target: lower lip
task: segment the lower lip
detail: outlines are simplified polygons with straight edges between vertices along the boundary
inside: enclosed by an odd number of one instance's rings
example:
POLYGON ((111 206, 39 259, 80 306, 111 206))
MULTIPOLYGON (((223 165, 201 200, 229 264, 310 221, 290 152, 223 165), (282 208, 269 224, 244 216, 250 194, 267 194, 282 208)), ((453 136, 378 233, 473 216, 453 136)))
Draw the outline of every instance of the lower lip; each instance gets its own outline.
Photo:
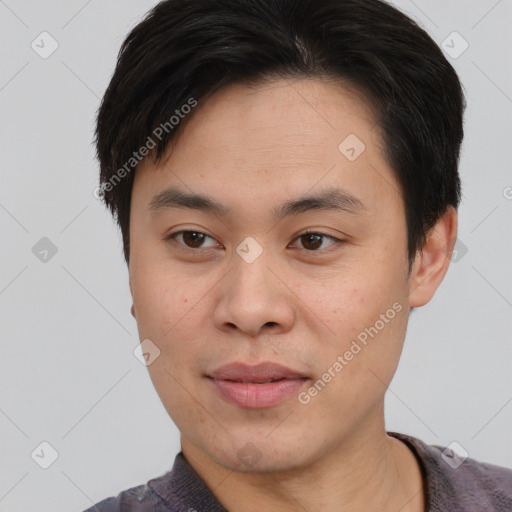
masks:
POLYGON ((244 383, 218 379, 209 378, 223 398, 229 402, 243 408, 254 409, 265 408, 275 406, 291 396, 297 393, 304 384, 307 379, 284 379, 280 381, 259 384, 255 383, 244 383))

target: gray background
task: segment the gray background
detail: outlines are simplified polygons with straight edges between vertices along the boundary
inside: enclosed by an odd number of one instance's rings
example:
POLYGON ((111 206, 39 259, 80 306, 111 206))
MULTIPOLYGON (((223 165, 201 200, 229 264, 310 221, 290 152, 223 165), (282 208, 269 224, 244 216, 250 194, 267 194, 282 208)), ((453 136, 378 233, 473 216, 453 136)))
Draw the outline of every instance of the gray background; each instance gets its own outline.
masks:
MULTIPOLYGON (((179 448, 178 432, 161 405, 145 368, 132 354, 138 340, 135 320, 131 317, 127 270, 122 257, 121 238, 106 210, 93 196, 98 170, 91 139, 95 113, 114 68, 118 50, 127 32, 155 2, 148 0, 62 0, 44 1, 0 0, 0 100, 1 150, 0 227, 1 231, 0 278, 1 343, 0 348, 0 511, 81 511, 99 500, 168 471, 179 448), (51 41, 37 36, 47 30, 60 46, 45 60, 30 47, 33 40, 48 51, 51 41), (50 461, 51 451, 39 444, 46 440, 59 454, 48 470, 38 465, 50 461), (43 262, 44 236, 58 249, 43 262)), ((451 60, 465 85, 468 103, 461 168, 463 199, 459 212, 459 252, 434 300, 411 316, 404 354, 387 395, 387 429, 412 434, 429 443, 446 445, 455 440, 475 458, 512 468, 512 343, 512 275, 510 268, 512 249, 512 140, 511 0, 450 1, 402 0, 395 3, 420 23, 440 45, 455 30, 470 44, 465 52, 451 60)), ((463 41, 448 38, 452 53, 461 51, 463 41)))

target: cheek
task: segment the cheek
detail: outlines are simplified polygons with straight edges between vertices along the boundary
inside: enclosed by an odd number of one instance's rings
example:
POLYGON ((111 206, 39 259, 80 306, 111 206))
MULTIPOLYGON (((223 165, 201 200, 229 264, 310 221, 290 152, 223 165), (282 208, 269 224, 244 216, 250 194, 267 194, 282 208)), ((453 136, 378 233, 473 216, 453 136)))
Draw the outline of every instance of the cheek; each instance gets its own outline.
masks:
MULTIPOLYGON (((321 355, 324 371, 306 392, 311 395, 310 403, 304 407, 311 407, 315 412, 316 421, 323 422, 328 432, 327 438, 336 437, 337 432, 349 429, 382 402, 386 391, 397 369, 405 334, 404 323, 404 309, 383 326, 379 323, 375 325, 379 317, 367 322, 361 329, 340 321, 340 334, 332 339, 328 346, 322 343, 316 353, 321 355)), ((308 396, 302 396, 303 403, 309 400, 308 396)))
POLYGON ((304 306, 303 311, 317 326, 311 328, 317 331, 320 327, 322 332, 330 342, 325 344, 326 349, 342 349, 344 345, 343 340, 347 341, 350 337, 354 335, 367 324, 369 318, 373 318, 375 310, 379 310, 378 305, 374 304, 376 297, 371 291, 371 285, 364 283, 356 276, 346 276, 341 280, 332 280, 323 285, 312 282, 307 286, 300 288, 297 294, 304 306))
POLYGON ((164 271, 145 272, 142 279, 133 279, 132 286, 139 336, 140 340, 149 339, 160 349, 160 357, 148 368, 160 380, 164 380, 164 387, 168 387, 173 382, 167 382, 168 376, 166 369, 181 380, 190 378, 196 371, 204 356, 205 331, 212 330, 212 320, 209 311, 208 293, 212 286, 209 281, 195 278, 191 276, 172 273, 168 269, 164 271))
POLYGON ((335 382, 331 389, 346 400, 356 399, 356 395, 365 389, 372 388, 375 393, 389 383, 396 369, 402 349, 407 325, 406 305, 403 297, 392 283, 392 278, 388 282, 357 279, 357 283, 346 281, 324 287, 321 293, 309 294, 312 301, 307 303, 316 314, 316 331, 322 324, 328 326, 328 330, 322 328, 327 335, 321 339, 316 351, 326 372, 330 370, 336 374, 335 382), (337 364, 338 372, 331 369, 341 355, 342 370, 337 364))
MULTIPOLYGON (((170 347, 170 350, 154 361, 148 368, 149 374, 155 389, 166 411, 181 432, 195 431, 200 424, 205 422, 204 413, 201 407, 201 402, 192 397, 200 397, 200 391, 195 386, 195 382, 189 373, 182 370, 190 365, 187 361, 182 361, 180 355, 184 350, 174 350, 175 347, 170 347)), ((187 349, 187 357, 195 354, 187 349)))
POLYGON ((162 338, 177 325, 193 312, 193 306, 198 301, 195 297, 201 293, 189 280, 184 281, 175 275, 168 272, 161 272, 157 270, 145 271, 137 278, 132 278, 132 290, 138 328, 141 336, 149 337, 162 338))
POLYGON ((164 279, 160 279, 155 275, 146 271, 141 279, 132 279, 132 287, 133 299, 139 333, 143 337, 156 338, 163 329, 163 323, 169 326, 173 323, 171 317, 176 310, 174 306, 174 300, 169 293, 169 285, 164 279))
POLYGON ((133 279, 132 284, 140 340, 149 338, 160 350, 159 356, 148 366, 148 372, 155 388, 169 416, 182 428, 189 428, 188 424, 200 421, 200 411, 195 401, 189 397, 198 395, 196 389, 200 366, 204 353, 204 337, 199 336, 206 326, 201 300, 208 288, 204 290, 197 287, 194 279, 160 271, 158 272, 145 272, 142 280, 133 279))

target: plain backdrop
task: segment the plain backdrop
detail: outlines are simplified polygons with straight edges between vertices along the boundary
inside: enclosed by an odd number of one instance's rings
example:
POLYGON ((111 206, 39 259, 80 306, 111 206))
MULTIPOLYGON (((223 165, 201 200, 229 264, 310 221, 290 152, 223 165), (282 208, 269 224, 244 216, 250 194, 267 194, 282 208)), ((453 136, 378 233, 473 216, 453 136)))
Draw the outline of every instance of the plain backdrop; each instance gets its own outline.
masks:
MULTIPOLYGON (((128 32, 156 2, 148 0, 0 0, 0 172, 0 313, 0 512, 78 512, 107 497, 169 471, 179 447, 178 431, 166 413, 152 385, 147 370, 132 353, 139 341, 135 322, 131 315, 127 269, 122 256, 121 237, 108 213, 92 193, 99 180, 92 142, 95 113, 113 72, 119 47, 128 32), (45 59, 40 55, 57 44, 57 49, 45 59), (53 461, 47 470, 40 466, 53 461)), ((512 139, 511 0, 450 1, 446 0, 400 0, 397 5, 420 23, 445 50, 465 86, 468 104, 460 172, 463 183, 463 199, 459 211, 458 253, 433 301, 411 315, 404 353, 386 399, 386 429, 414 435, 430 444, 447 445, 455 440, 475 459, 512 467, 512 271, 512 139)))

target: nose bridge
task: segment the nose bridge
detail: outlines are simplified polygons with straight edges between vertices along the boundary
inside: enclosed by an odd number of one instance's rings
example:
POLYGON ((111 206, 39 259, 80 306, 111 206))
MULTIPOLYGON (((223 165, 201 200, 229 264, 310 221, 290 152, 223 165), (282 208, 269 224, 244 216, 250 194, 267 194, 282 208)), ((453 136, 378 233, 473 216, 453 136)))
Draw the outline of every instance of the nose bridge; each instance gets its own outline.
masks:
POLYGON ((235 288, 237 292, 245 294, 251 291, 254 296, 264 294, 270 294, 272 288, 275 284, 270 282, 271 273, 268 268, 271 263, 268 250, 265 255, 259 255, 255 260, 248 261, 238 255, 234 255, 232 265, 235 288))
POLYGON ((235 326, 241 330, 252 335, 257 334, 264 326, 288 330, 292 324, 294 317, 294 309, 288 291, 269 268, 274 267, 271 251, 266 250, 254 239, 247 238, 236 249, 232 256, 231 269, 223 285, 219 302, 215 312, 215 321, 218 327, 224 329, 228 326, 235 326))
POLYGON ((230 294, 233 301, 239 300, 243 302, 247 311, 261 309, 272 301, 279 292, 276 288, 276 283, 272 281, 272 274, 268 267, 272 265, 270 251, 256 248, 251 241, 246 241, 239 245, 232 259, 232 278, 230 294))

